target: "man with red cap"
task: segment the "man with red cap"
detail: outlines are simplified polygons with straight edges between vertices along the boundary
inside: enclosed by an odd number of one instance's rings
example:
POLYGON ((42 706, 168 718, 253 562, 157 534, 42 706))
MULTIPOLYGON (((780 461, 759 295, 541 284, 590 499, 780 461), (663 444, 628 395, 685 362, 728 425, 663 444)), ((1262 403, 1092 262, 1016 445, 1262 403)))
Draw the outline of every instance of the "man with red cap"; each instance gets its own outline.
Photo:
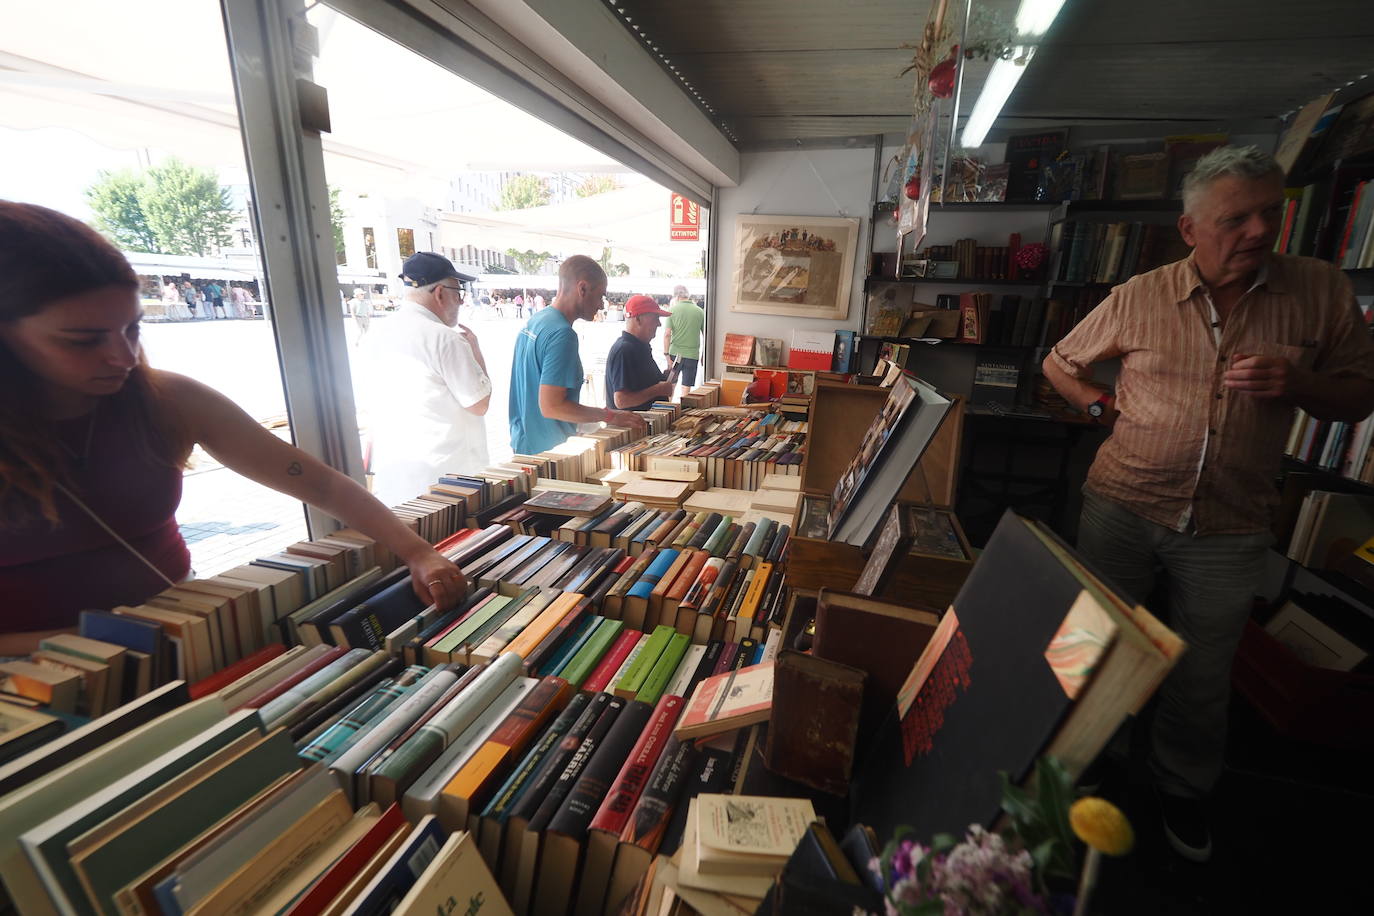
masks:
POLYGON ((660 326, 660 317, 667 317, 670 313, 660 308, 654 299, 646 295, 634 295, 625 303, 626 327, 609 352, 606 365, 605 378, 607 407, 635 411, 647 409, 656 401, 672 396, 674 379, 666 379, 652 356, 651 343, 660 326))

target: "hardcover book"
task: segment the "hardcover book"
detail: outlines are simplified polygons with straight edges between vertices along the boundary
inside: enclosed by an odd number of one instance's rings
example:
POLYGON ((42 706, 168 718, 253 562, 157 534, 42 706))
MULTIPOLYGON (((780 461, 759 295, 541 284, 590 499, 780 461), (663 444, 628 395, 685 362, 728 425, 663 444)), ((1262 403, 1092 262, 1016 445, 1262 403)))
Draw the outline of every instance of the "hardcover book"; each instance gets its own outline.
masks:
POLYGON ((554 489, 543 489, 523 503, 524 507, 532 511, 575 517, 588 518, 599 515, 611 505, 611 497, 604 495, 554 489))
MULTIPOLYGON (((1003 770, 1014 783, 1023 782, 1041 753, 1054 753, 1075 771, 1100 750, 1125 715, 1145 700, 1169 666, 1161 653, 1130 621, 1132 611, 1085 569, 1074 554, 1036 524, 1009 512, 1004 515, 979 560, 908 675, 858 775, 852 796, 854 817, 886 836, 898 822, 912 824, 920 835, 962 831, 971 823, 990 825, 999 813, 1000 787, 993 774, 1003 770), (1007 613, 1006 582, 1017 582, 1017 612, 1007 613)), ((1167 629, 1155 638, 1166 643, 1167 629)))

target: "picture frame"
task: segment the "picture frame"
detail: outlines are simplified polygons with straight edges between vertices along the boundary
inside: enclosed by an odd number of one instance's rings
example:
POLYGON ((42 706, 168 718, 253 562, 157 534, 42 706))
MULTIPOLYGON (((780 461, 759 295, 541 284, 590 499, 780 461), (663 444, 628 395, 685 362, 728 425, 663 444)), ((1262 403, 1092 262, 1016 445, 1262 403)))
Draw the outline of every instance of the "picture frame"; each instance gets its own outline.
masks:
POLYGON ((856 218, 742 214, 736 217, 731 311, 841 321, 848 318, 853 272, 861 222, 856 218))

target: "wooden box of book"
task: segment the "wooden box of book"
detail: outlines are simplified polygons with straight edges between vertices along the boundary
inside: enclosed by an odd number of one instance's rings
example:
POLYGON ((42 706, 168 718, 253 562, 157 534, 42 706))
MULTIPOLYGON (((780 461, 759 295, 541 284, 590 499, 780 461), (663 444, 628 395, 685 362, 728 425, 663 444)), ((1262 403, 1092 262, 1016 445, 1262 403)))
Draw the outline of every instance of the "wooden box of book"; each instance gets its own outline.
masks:
MULTIPOLYGON (((821 588, 853 590, 867 562, 863 548, 825 537, 829 502, 841 477, 846 474, 870 427, 888 401, 890 389, 818 381, 813 399, 810 428, 818 434, 803 463, 801 499, 789 549, 788 585, 813 592, 821 588)), ((962 582, 973 559, 963 530, 951 509, 956 494, 963 415, 963 400, 956 397, 919 461, 903 483, 896 497, 903 504, 931 508, 940 527, 953 531, 962 552, 962 558, 918 548, 895 564, 895 571, 878 594, 891 601, 944 608, 962 582)))

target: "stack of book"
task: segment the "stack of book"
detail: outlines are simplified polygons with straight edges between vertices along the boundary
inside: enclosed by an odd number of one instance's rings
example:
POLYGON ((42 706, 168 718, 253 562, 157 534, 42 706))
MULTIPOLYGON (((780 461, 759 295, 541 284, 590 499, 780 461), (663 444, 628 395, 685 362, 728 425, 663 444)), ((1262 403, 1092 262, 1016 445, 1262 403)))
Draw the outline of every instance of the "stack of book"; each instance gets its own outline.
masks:
POLYGON ((758 410, 718 409, 714 411, 689 411, 683 419, 693 421, 689 427, 680 422, 674 431, 647 438, 611 453, 611 467, 645 471, 649 457, 667 457, 696 460, 707 485, 755 489, 764 476, 770 473, 799 474, 806 441, 807 422, 786 419, 780 414, 758 410))

